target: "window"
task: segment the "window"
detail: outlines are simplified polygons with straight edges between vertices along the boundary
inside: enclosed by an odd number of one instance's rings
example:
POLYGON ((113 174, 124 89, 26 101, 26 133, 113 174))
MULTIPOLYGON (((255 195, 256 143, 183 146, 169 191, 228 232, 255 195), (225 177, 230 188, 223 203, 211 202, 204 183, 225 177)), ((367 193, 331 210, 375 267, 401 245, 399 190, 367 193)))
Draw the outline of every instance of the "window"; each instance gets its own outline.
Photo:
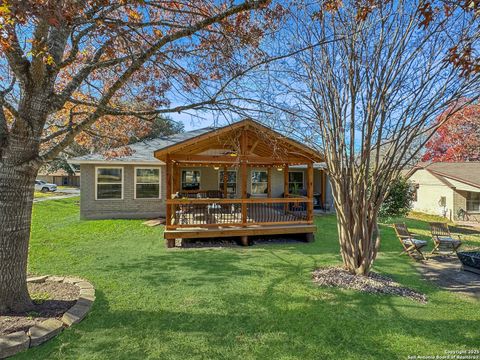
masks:
POLYGON ((467 211, 476 212, 480 212, 480 193, 478 192, 468 192, 467 195, 467 211))
POLYGON ((182 173, 182 190, 199 190, 200 188, 200 171, 198 170, 183 170, 182 173))
POLYGON ((96 168, 96 199, 123 199, 123 168, 115 168, 96 168))
POLYGON ((304 174, 305 173, 296 171, 294 172, 289 172, 289 185, 288 183, 289 189, 289 193, 292 194, 297 194, 297 196, 300 192, 300 191, 304 189, 304 174))
POLYGON ((441 196, 439 201, 439 205, 440 207, 444 207, 448 206, 446 204, 447 201, 445 196, 441 196))
MULTIPOLYGON (((227 193, 230 195, 234 195, 236 194, 237 184, 237 171, 235 170, 227 170, 227 193)), ((224 171, 222 170, 220 171, 219 172, 219 188, 222 192, 223 191, 224 181, 224 171)))
POLYGON ((160 170, 157 168, 135 168, 135 199, 156 199, 160 198, 160 170))
POLYGON ((267 171, 259 170, 252 170, 251 175, 251 190, 252 194, 256 195, 267 194, 268 192, 268 175, 267 171))

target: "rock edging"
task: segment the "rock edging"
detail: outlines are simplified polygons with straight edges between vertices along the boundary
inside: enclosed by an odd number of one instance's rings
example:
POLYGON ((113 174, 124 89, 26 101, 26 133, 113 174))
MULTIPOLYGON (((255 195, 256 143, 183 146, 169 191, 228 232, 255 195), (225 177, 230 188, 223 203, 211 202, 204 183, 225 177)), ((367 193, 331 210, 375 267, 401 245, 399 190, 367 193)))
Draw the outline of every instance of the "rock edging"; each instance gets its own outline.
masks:
POLYGON ((75 277, 47 276, 36 276, 27 279, 27 282, 31 282, 42 283, 48 281, 69 283, 77 286, 80 290, 79 297, 74 305, 70 309, 65 312, 60 320, 53 318, 45 320, 34 326, 30 327, 28 331, 20 331, 6 335, 0 336, 0 359, 7 358, 31 347, 37 346, 45 342, 59 334, 63 329, 79 322, 85 317, 90 310, 95 298, 95 289, 91 283, 83 279, 75 277))

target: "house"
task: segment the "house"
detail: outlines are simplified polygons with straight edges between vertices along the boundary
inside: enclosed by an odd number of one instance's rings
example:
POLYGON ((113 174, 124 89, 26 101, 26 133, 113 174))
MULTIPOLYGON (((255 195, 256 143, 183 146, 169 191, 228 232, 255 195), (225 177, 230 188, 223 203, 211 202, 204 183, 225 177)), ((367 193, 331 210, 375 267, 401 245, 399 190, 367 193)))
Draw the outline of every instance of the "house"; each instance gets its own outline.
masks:
POLYGON ((37 179, 45 181, 45 182, 55 184, 59 186, 63 186, 80 187, 80 172, 76 171, 73 173, 69 173, 63 169, 57 169, 59 170, 51 171, 45 170, 41 170, 37 176, 37 179))
POLYGON ((129 145, 130 151, 126 155, 113 158, 108 158, 101 154, 94 154, 71 159, 70 163, 79 164, 82 172, 80 209, 81 217, 86 219, 166 217, 165 238, 170 239, 181 238, 227 236, 244 236, 261 234, 314 233, 313 212, 315 207, 331 207, 332 197, 326 174, 322 155, 308 147, 252 120, 247 119, 219 128, 210 127, 144 141, 129 145))
POLYGON ((445 163, 420 163, 409 171, 407 177, 415 186, 415 196, 413 204, 413 210, 439 215, 457 220, 460 217, 463 221, 463 216, 459 216, 462 212, 466 212, 469 220, 480 221, 480 162, 447 162, 445 163))

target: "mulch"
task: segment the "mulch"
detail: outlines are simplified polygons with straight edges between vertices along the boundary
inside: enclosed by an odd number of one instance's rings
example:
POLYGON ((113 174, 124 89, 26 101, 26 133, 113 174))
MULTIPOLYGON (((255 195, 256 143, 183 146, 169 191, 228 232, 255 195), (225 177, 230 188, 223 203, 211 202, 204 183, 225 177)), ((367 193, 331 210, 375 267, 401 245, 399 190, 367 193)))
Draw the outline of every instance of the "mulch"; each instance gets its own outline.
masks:
POLYGON ((50 318, 61 319, 62 315, 74 305, 79 296, 79 288, 73 284, 53 282, 54 281, 47 281, 43 283, 28 283, 28 289, 32 298, 35 299, 33 308, 24 313, 11 313, 0 316, 0 335, 4 335, 19 331, 26 331, 31 327, 41 322, 50 318))
POLYGON ((426 303, 427 299, 426 295, 418 292, 409 288, 404 287, 390 278, 386 276, 371 272, 366 276, 353 275, 344 269, 339 267, 323 267, 315 270, 312 275, 314 282, 320 286, 335 287, 350 289, 373 294, 390 295, 405 297, 421 303, 426 303))

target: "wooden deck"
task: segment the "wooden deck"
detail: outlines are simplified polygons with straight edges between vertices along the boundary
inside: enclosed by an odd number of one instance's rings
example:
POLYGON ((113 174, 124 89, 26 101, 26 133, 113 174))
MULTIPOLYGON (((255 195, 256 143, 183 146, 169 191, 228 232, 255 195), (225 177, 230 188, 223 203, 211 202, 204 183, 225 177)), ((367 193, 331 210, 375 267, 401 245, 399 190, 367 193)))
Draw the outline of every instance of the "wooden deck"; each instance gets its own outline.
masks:
POLYGON ((170 224, 167 224, 164 234, 168 247, 174 247, 175 239, 192 238, 241 237, 244 244, 248 243, 248 236, 263 235, 296 234, 307 234, 311 237, 316 228, 308 211, 308 206, 310 199, 302 197, 295 197, 291 198, 283 198, 223 199, 219 198, 201 199, 167 199, 167 205, 172 207, 170 224))

